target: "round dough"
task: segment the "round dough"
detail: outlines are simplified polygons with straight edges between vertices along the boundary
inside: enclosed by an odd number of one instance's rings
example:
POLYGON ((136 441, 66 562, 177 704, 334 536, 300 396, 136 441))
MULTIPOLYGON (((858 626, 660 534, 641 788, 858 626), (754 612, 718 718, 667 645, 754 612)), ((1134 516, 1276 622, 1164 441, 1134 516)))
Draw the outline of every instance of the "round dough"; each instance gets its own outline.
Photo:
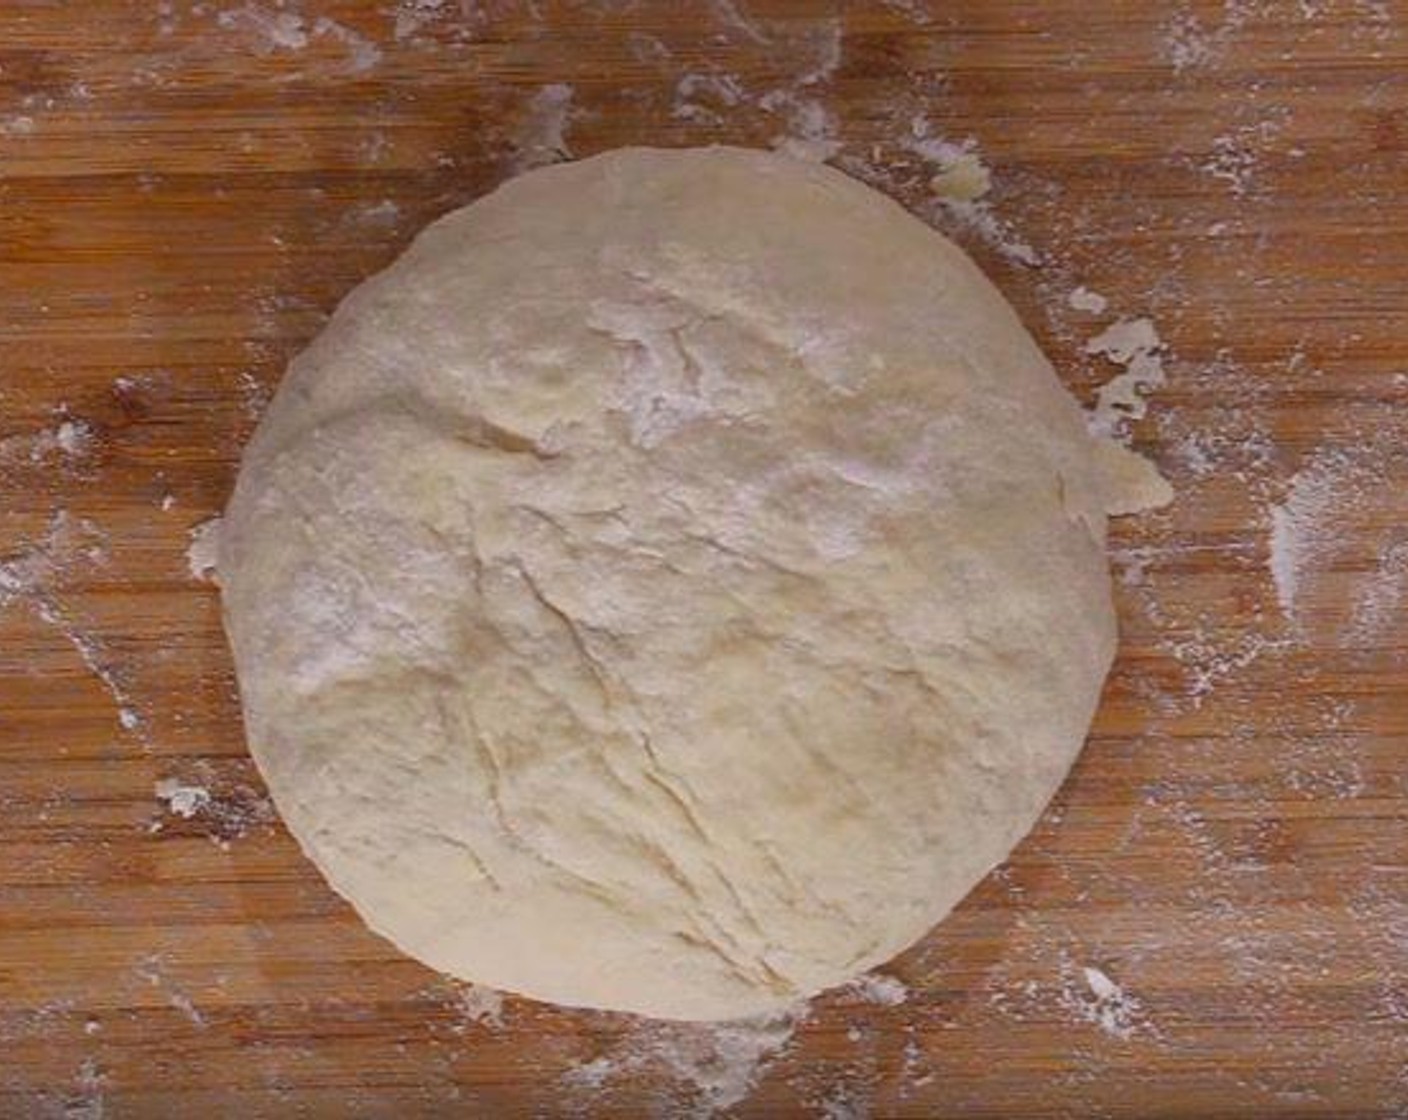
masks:
POLYGON ((1079 411, 1006 302, 960 250, 878 193, 829 168, 753 150, 624 150, 530 173, 431 226, 391 268, 355 290, 290 372, 249 448, 221 537, 223 591, 251 748, 291 833, 368 924, 414 957, 455 976, 555 1002, 686 1019, 731 1018, 776 1009, 884 963, 939 921, 1029 830, 1080 750, 1115 646, 1101 475, 1079 411))

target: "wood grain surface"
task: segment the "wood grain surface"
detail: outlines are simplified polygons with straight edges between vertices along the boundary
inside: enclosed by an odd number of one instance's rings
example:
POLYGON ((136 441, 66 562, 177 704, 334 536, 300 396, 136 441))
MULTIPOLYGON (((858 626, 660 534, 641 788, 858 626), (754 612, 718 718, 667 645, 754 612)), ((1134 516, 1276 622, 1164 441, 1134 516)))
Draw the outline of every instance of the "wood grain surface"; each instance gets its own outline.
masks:
POLYGON ((283 0, 0 0, 0 1117, 670 1116, 727 1107, 744 1116, 1390 1117, 1408 1115, 1408 7, 1396 0, 1052 1, 594 0, 283 0), (1007 293, 1084 403, 1120 368, 1086 347, 1111 321, 1147 317, 1158 331, 1167 379, 1132 432, 1179 489, 1168 511, 1119 524, 1112 542, 1124 641, 1090 744, 1040 827, 945 923, 875 983, 817 999, 802 1020, 760 1032, 682 1031, 507 999, 500 1011, 395 953, 331 893, 276 821, 245 750, 214 588, 188 572, 188 532, 222 508, 244 443, 283 367, 351 287, 393 257, 422 224, 528 166, 626 144, 770 143, 804 139, 963 242, 1007 293), (928 183, 966 143, 992 172, 991 194, 967 207, 937 199, 928 183), (1070 305, 1080 285, 1109 300, 1103 313, 1070 305))

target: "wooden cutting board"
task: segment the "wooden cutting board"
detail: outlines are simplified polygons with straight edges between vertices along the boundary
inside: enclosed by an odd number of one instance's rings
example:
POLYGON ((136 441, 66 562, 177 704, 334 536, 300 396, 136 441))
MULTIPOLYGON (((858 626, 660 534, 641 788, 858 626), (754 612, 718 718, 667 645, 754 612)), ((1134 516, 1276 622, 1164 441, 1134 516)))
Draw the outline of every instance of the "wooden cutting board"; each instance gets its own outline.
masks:
POLYGON ((1408 7, 1398 0, 1246 0, 1087 4, 1066 0, 690 0, 211 0, 0 1, 0 1116, 28 1117, 677 1115, 726 1105, 752 1116, 1399 1116, 1408 1110, 1408 61, 1408 7), (1169 511, 1119 524, 1112 543, 1124 644, 1088 749, 1035 834, 944 925, 869 984, 817 1000, 800 1021, 726 1032, 676 1029, 505 999, 451 985, 365 932, 278 826, 245 751, 214 587, 189 572, 189 531, 222 508, 244 443, 283 367, 350 287, 392 258, 424 223, 525 167, 625 144, 775 143, 790 138, 872 182, 966 245, 1016 305, 1085 403, 1122 367, 1088 348, 1111 323, 1148 318, 1166 379, 1132 433, 1179 489, 1169 511), (965 148, 991 173, 990 193, 964 205, 929 187, 965 148))

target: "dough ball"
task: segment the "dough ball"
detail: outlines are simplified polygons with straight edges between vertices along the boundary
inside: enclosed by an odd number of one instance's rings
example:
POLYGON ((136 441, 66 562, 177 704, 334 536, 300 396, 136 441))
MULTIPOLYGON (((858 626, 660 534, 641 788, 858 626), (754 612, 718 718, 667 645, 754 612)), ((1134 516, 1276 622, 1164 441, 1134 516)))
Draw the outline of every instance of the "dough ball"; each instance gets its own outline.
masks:
POLYGON ((1006 302, 960 250, 891 201, 835 170, 756 150, 622 150, 530 173, 430 226, 391 268, 356 289, 290 371, 247 452, 221 539, 223 593, 251 748, 290 831, 370 926, 420 961, 464 979, 559 1003, 686 1019, 734 1018, 785 1006, 885 962, 936 924, 1029 830, 1080 750, 1113 652, 1115 629, 1104 549, 1104 482, 1080 413, 1006 302))

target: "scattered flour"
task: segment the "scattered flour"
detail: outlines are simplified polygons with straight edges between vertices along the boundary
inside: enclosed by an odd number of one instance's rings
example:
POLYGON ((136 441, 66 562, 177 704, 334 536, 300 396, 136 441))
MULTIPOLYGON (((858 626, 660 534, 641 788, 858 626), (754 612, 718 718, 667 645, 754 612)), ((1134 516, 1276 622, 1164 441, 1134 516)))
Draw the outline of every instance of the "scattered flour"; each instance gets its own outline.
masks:
POLYGON ((257 421, 273 397, 273 389, 262 382, 251 372, 247 370, 238 374, 238 390, 245 415, 251 420, 257 421))
POLYGON ((849 1087, 839 1085, 817 1103, 821 1120, 868 1120, 872 1113, 865 1102, 854 1098, 849 1087))
POLYGON ((1063 986, 1060 1003, 1080 1018, 1095 1025, 1106 1034, 1119 1039, 1128 1039, 1142 1029, 1147 1029, 1141 1002, 1129 994, 1104 971, 1094 966, 1083 966, 1080 970, 1082 985, 1071 980, 1063 986))
POLYGON ((23 462, 42 464, 58 461, 64 466, 73 466, 90 454, 94 448, 96 436, 91 425, 80 419, 64 418, 52 429, 46 429, 34 434, 17 435, 0 440, 0 464, 23 462))
POLYGON ((133 971, 136 977, 153 987, 159 988, 166 997, 169 1004, 200 1030, 208 1027, 208 1021, 183 987, 167 975, 165 958, 162 954, 154 953, 140 958, 133 971))
POLYGON ((1261 168, 1262 159, 1287 123, 1283 112, 1260 119, 1244 123, 1213 138, 1208 156, 1197 168, 1213 178, 1225 182, 1234 197, 1241 199, 1253 194, 1261 168))
POLYGON ((839 134, 839 120, 818 91, 818 87, 828 85, 843 59, 843 38, 840 19, 832 19, 818 24, 811 30, 794 34, 788 45, 789 51, 811 60, 797 77, 786 86, 768 91, 756 102, 763 111, 779 118, 786 124, 787 132, 773 138, 772 145, 799 158, 823 161, 834 157, 843 147, 839 134))
POLYGON ((93 522, 56 510, 41 541, 26 543, 19 551, 0 560, 0 609, 13 605, 26 605, 47 624, 54 627, 73 647, 85 667, 101 682, 115 702, 117 722, 125 731, 140 731, 144 723, 129 694, 124 673, 106 642, 75 621, 60 595, 69 579, 108 563, 107 538, 93 522))
POLYGON ((393 36, 399 43, 413 38, 424 28, 442 16, 450 6, 447 0, 402 0, 395 8, 393 19, 393 36))
POLYGON ((743 1101, 753 1089, 766 1068, 788 1045, 805 1013, 804 1008, 777 1016, 719 1024, 693 1024, 640 1020, 612 1052, 575 1067, 563 1077, 565 1087, 596 1092, 621 1075, 637 1071, 664 1073, 681 1086, 691 1098, 687 1105, 671 1114, 708 1118, 743 1101))
POLYGON ((837 136, 837 120, 835 114, 818 98, 806 96, 793 89, 772 90, 759 100, 758 104, 766 112, 782 119, 788 130, 772 140, 773 147, 799 158, 820 162, 834 157, 843 147, 837 136))
POLYGON ((515 153, 511 162, 511 170, 515 174, 572 158, 573 154, 564 136, 571 120, 574 89, 570 84, 557 83, 541 87, 527 103, 524 115, 513 135, 515 153))
POLYGON ((187 561, 190 574, 193 579, 205 582, 212 582, 218 580, 219 536, 222 518, 217 516, 200 523, 189 531, 190 544, 187 550, 187 561))
POLYGON ((1176 13, 1166 25, 1161 43, 1162 51, 1176 75, 1182 75, 1185 71, 1209 65, 1220 55, 1225 44, 1225 35, 1208 30, 1197 16, 1187 9, 1176 13))
MULTIPOLYGON (((188 761, 189 772, 185 776, 164 778, 155 785, 156 797, 166 812, 183 820, 198 821, 207 839, 228 851, 232 842, 241 839, 254 829, 268 827, 276 818, 272 803, 265 793, 220 773, 205 760, 188 761)), ((152 834, 163 832, 167 823, 159 817, 148 822, 147 831, 152 834)))
POLYGON ((1296 624, 1300 610, 1298 600, 1309 577, 1315 574, 1342 537, 1344 518, 1358 503, 1367 467, 1349 451, 1329 451, 1316 454, 1291 480, 1284 499, 1269 509, 1268 562, 1280 609, 1287 620, 1296 624))
POLYGON ((843 61, 844 51, 844 32, 841 17, 835 17, 812 22, 794 38, 794 44, 789 44, 790 50, 795 50, 798 39, 804 44, 804 52, 812 55, 814 62, 796 78, 796 85, 806 87, 830 82, 843 61))
MULTIPOLYGON (((832 80, 844 57, 843 27, 839 17, 787 27, 786 54, 799 60, 795 75, 765 89, 750 88, 738 74, 710 70, 686 72, 673 82, 671 114, 677 120, 714 130, 739 119, 761 115, 783 125, 770 141, 773 148, 802 159, 824 162, 842 151, 839 119, 827 102, 824 89, 832 80)), ((727 18, 724 26, 739 27, 734 19, 727 18)), ((741 11, 730 4, 733 17, 741 11)))
POLYGON ((1173 15, 1164 26, 1160 46, 1175 75, 1180 76, 1188 71, 1215 67, 1222 61, 1235 38, 1257 13, 1255 0, 1225 0, 1206 24, 1188 0, 1182 0, 1173 15))
MULTIPOLYGON (((286 4, 284 0, 274 0, 270 5, 251 1, 240 7, 224 9, 215 15, 216 25, 225 30, 240 34, 257 54, 266 56, 279 52, 301 52, 323 39, 338 44, 345 52, 345 72, 352 74, 362 74, 374 69, 382 59, 381 48, 357 30, 326 15, 310 19, 301 13, 295 4, 286 4)), ((160 27, 168 35, 174 28, 174 17, 169 17, 160 27)), ((191 10, 197 14, 203 10, 199 5, 191 10)))
POLYGON ((350 209, 343 220, 349 225, 364 229, 374 229, 392 231, 397 227, 403 216, 402 207, 390 198, 374 202, 362 203, 350 209))
POLYGON ((730 31, 739 33, 743 38, 760 45, 766 45, 772 41, 753 19, 746 15, 738 0, 707 0, 708 6, 722 26, 730 31))
POLYGON ((266 54, 276 50, 300 51, 311 41, 305 17, 295 12, 267 7, 250 1, 241 7, 220 12, 215 19, 223 29, 247 32, 257 52, 266 54))
POLYGON ((908 17, 910 21, 919 26, 923 26, 932 22, 933 16, 926 6, 925 0, 881 0, 884 7, 908 17))
POLYGON ((1010 225, 998 216, 988 196, 992 185, 992 175, 972 139, 958 143, 936 135, 929 117, 921 111, 911 117, 899 144, 902 150, 922 160, 928 169, 930 191, 944 212, 963 226, 971 229, 1005 258, 1026 267, 1038 267, 1041 262, 1040 254, 1025 240, 1016 235, 1010 225))
POLYGON ((82 421, 65 420, 57 427, 53 438, 59 450, 64 454, 71 457, 81 456, 87 452, 93 439, 92 429, 82 421))
POLYGON ((457 1007, 466 1023, 477 1023, 495 1029, 502 1028, 504 1024, 503 1015, 504 1000, 501 993, 491 988, 471 984, 459 991, 456 1003, 457 1007))
POLYGON ((1408 540, 1401 540, 1388 546, 1382 555, 1379 566, 1365 581, 1355 602, 1347 636, 1352 645, 1360 648, 1371 645, 1384 637, 1408 615, 1408 544, 1408 540))
POLYGON ((353 29, 326 16, 320 16, 313 25, 311 35, 315 38, 328 37, 341 44, 347 50, 347 71, 354 74, 365 73, 375 68, 381 60, 382 54, 377 45, 353 29))
POLYGON ((94 1058, 84 1058, 74 1077, 75 1092, 64 1100, 61 1115, 64 1120, 103 1120, 106 1113, 104 1091, 108 1078, 94 1058))

